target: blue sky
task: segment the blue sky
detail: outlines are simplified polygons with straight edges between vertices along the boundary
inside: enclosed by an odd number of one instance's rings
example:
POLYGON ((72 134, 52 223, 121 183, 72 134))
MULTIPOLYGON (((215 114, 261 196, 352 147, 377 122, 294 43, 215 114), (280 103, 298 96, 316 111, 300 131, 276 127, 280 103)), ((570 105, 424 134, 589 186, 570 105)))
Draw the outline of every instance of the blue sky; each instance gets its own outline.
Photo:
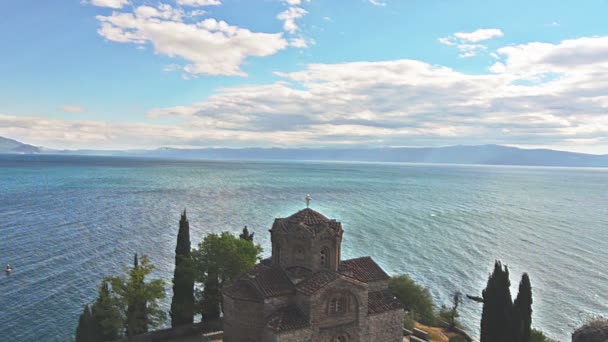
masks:
POLYGON ((543 147, 608 154, 608 26, 605 22, 608 0, 556 1, 312 0, 187 0, 161 1, 131 0, 42 1, 5 1, 0 22, 0 76, 0 135, 39 145, 57 148, 153 148, 161 146, 263 146, 320 147, 433 146, 494 143, 525 147, 543 147))

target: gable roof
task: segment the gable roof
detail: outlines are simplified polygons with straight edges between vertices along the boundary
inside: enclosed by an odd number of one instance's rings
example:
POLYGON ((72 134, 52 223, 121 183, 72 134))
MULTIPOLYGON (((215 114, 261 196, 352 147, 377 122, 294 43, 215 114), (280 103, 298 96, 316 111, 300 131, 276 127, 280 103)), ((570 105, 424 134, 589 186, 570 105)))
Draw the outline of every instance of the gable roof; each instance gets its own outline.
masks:
POLYGON ((294 292, 296 289, 283 270, 275 267, 270 267, 263 264, 258 264, 250 271, 244 274, 240 277, 232 284, 224 288, 223 292, 232 297, 244 299, 259 299, 289 294, 294 292))
POLYGON ((363 287, 363 284, 357 280, 352 278, 347 277, 336 272, 328 271, 319 271, 313 275, 309 278, 299 283, 296 287, 297 291, 307 295, 311 295, 318 291, 339 278, 358 285, 363 287))
POLYGON ((402 303, 388 290, 381 291, 371 292, 368 295, 368 314, 375 314, 394 310, 403 309, 402 303))
POLYGON ((384 280, 388 280, 390 278, 388 275, 370 256, 341 261, 337 271, 344 275, 365 283, 384 280))

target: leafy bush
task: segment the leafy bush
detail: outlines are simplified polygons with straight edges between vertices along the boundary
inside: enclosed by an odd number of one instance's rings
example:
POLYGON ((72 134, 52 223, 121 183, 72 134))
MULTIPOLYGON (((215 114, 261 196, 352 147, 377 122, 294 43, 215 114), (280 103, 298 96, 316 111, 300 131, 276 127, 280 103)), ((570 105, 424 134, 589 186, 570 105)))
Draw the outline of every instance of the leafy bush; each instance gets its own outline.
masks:
POLYGON ((536 329, 532 329, 530 338, 530 342, 556 342, 555 340, 551 339, 544 335, 545 334, 541 331, 536 329))
POLYGON ((429 290, 423 286, 416 284, 408 275, 400 275, 391 278, 389 281, 389 287, 392 292, 397 298, 411 314, 413 319, 423 324, 432 326, 437 324, 437 320, 435 314, 435 310, 429 290))
POLYGON ((407 312, 404 317, 404 328, 407 329, 411 331, 414 329, 415 325, 415 321, 411 314, 408 312, 407 312))
POLYGON ((449 338, 449 342, 468 342, 468 341, 464 336, 460 335, 456 335, 449 338))

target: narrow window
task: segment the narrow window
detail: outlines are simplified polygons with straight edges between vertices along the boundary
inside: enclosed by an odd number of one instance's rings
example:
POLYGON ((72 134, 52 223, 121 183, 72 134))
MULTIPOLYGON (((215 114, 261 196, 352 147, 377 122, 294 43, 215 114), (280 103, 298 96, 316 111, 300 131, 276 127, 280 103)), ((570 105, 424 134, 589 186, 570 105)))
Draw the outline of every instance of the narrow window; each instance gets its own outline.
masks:
POLYGON ((277 245, 276 248, 276 260, 277 264, 281 265, 281 249, 280 245, 277 245))
POLYGON ((320 255, 320 267, 323 268, 329 268, 328 256, 329 252, 327 247, 325 247, 321 250, 320 255))
POLYGON ((330 315, 333 315, 342 314, 346 312, 347 304, 346 298, 347 297, 343 296, 332 297, 329 303, 328 311, 330 315))

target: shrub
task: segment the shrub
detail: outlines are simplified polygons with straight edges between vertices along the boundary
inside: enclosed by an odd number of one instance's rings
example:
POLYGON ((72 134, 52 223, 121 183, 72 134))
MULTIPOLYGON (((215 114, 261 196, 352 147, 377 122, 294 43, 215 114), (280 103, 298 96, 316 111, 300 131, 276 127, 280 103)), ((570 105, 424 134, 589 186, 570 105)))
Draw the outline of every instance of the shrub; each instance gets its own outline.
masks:
POLYGON ((411 331, 414 329, 415 325, 415 321, 411 314, 408 312, 407 312, 404 317, 404 328, 407 329, 411 331))
POLYGON ((392 292, 397 298, 411 314, 413 319, 423 324, 432 326, 436 324, 437 320, 435 316, 435 310, 429 290, 423 286, 416 284, 408 275, 400 275, 391 278, 389 281, 389 287, 392 292))
POLYGON ((449 338, 449 342, 468 342, 467 338, 461 335, 456 335, 449 338))

